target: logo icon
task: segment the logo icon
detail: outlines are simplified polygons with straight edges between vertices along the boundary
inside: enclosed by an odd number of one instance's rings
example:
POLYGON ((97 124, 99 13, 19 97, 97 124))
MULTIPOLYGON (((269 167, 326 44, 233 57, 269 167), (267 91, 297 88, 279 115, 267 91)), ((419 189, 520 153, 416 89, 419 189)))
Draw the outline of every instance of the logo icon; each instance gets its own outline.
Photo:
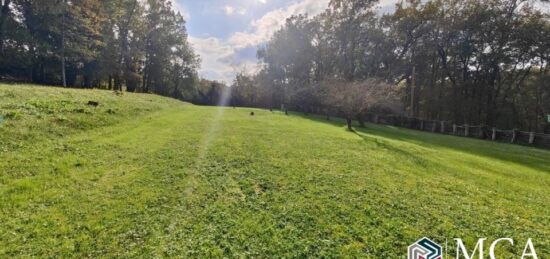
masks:
POLYGON ((442 247, 436 243, 425 237, 424 237, 408 247, 408 259, 442 259, 442 247))

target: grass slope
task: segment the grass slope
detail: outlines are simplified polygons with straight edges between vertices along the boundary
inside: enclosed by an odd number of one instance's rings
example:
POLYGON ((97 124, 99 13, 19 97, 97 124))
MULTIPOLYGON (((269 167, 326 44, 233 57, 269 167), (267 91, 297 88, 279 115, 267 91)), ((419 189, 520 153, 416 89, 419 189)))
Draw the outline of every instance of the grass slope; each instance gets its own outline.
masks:
POLYGON ((0 114, 8 118, 0 126, 0 257, 25 256, 50 257, 151 257, 155 256, 210 257, 346 257, 404 258, 408 245, 425 235, 443 244, 454 237, 463 238, 470 247, 480 238, 513 237, 516 246, 500 245, 499 254, 506 256, 521 254, 527 238, 533 238, 540 259, 550 256, 550 152, 525 147, 487 142, 373 125, 356 133, 347 132, 341 122, 327 122, 317 118, 255 110, 256 116, 249 116, 250 109, 199 107, 151 95, 126 94, 118 97, 113 92, 0 85, 0 114), (98 108, 87 107, 88 100, 101 102, 98 108))

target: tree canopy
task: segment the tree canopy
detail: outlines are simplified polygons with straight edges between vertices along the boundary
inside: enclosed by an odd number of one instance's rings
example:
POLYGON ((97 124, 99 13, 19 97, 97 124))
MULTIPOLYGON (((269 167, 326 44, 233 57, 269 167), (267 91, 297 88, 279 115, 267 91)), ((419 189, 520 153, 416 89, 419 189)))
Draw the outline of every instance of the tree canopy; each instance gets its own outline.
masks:
MULTIPOLYGON (((197 70, 201 61, 188 42, 186 23, 182 15, 173 10, 170 0, 42 0, 39 5, 35 0, 2 0, 0 10, 0 77, 5 80, 74 87, 93 87, 136 92, 150 92, 203 104, 216 104, 216 96, 232 91, 231 105, 273 108, 284 107, 298 111, 342 115, 338 104, 329 101, 342 84, 350 88, 376 81, 400 99, 401 113, 432 120, 451 120, 458 124, 472 124, 550 132, 550 124, 545 120, 550 112, 550 68, 550 15, 547 8, 537 8, 543 1, 529 0, 416 0, 400 1, 391 13, 381 14, 376 8, 376 0, 331 0, 325 11, 315 16, 300 14, 292 16, 257 52, 262 69, 254 75, 238 74, 230 88, 218 82, 198 79, 197 70)), ((368 110, 387 111, 383 108, 369 106, 368 110)), ((344 87, 338 90, 344 92, 350 89, 344 87)))
POLYGON ((550 44, 550 13, 536 7, 537 1, 515 0, 455 0, 403 1, 397 4, 394 12, 380 15, 375 8, 375 1, 333 0, 326 11, 315 17, 299 15, 289 18, 285 24, 258 53, 264 68, 256 77, 258 88, 270 87, 273 91, 256 91, 270 95, 272 101, 271 106, 276 107, 283 103, 300 111, 319 110, 327 104, 319 98, 308 98, 309 103, 299 96, 317 96, 314 92, 322 91, 317 85, 328 78, 338 78, 352 82, 362 81, 376 78, 398 87, 405 114, 428 119, 451 120, 459 124, 464 123, 539 131, 550 130, 545 120, 550 111, 550 86, 545 82, 549 79, 550 44))
POLYGON ((186 22, 181 14, 174 11, 170 1, 164 0, 46 0, 38 2, 33 0, 7 0, 3 2, 0 20, 0 49, 2 56, 0 63, 0 76, 10 80, 52 85, 63 85, 64 80, 69 87, 104 88, 134 92, 150 92, 181 99, 190 98, 194 93, 199 63, 199 59, 190 46, 187 39, 186 22))

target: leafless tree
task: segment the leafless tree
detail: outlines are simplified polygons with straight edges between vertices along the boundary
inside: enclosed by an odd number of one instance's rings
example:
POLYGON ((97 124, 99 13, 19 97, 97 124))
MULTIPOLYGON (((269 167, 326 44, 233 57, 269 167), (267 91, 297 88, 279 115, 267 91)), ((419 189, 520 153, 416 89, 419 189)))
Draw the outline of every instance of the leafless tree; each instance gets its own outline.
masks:
POLYGON ((333 109, 340 112, 346 118, 348 130, 352 131, 352 121, 357 118, 363 126, 363 122, 361 115, 373 108, 387 108, 391 109, 399 105, 399 101, 395 92, 395 86, 386 83, 379 79, 373 78, 361 81, 349 81, 342 79, 334 79, 326 80, 321 83, 321 88, 327 89, 325 100, 333 109))

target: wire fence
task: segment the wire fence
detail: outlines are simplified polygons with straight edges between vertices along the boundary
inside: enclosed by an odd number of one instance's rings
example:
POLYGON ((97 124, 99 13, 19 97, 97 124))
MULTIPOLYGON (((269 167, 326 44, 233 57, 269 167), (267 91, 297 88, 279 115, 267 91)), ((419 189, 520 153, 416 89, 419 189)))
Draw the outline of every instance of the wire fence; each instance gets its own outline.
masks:
POLYGON ((373 123, 388 125, 435 133, 489 140, 491 141, 516 144, 531 146, 548 149, 550 149, 550 135, 531 132, 520 131, 516 129, 510 130, 502 130, 485 126, 467 125, 456 125, 449 121, 444 121, 426 120, 418 118, 390 115, 367 114, 366 121, 373 123))

